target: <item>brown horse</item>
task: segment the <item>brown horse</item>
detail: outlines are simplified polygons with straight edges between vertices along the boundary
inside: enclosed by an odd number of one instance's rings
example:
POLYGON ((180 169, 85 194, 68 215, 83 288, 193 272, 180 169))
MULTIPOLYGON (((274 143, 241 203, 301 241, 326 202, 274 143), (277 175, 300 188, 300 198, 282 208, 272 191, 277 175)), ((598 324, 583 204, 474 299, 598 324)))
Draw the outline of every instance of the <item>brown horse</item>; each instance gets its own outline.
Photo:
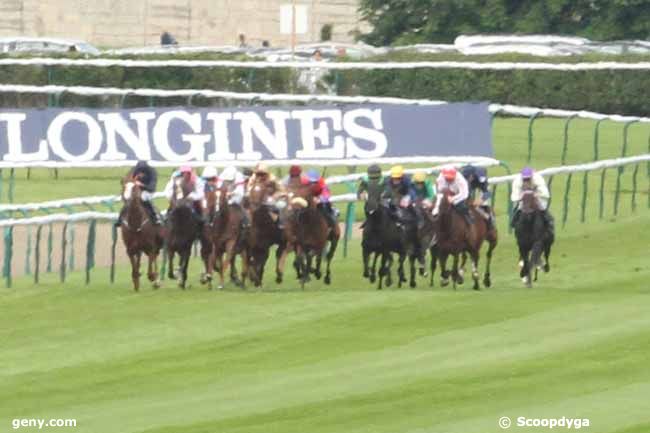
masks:
POLYGON ((459 271, 459 255, 465 253, 469 254, 472 264, 472 275, 474 282, 474 290, 480 289, 478 268, 480 249, 484 240, 488 240, 489 246, 487 254, 487 265, 483 283, 487 287, 491 286, 490 269, 492 253, 497 243, 496 230, 488 237, 488 227, 487 223, 474 208, 470 206, 470 213, 473 219, 473 224, 469 224, 461 214, 454 209, 450 201, 451 193, 447 190, 439 192, 444 195, 440 205, 438 218, 436 222, 437 244, 436 244, 441 267, 441 285, 445 286, 449 284, 450 273, 445 266, 449 256, 453 256, 453 265, 451 273, 454 289, 457 283, 463 283, 462 275, 459 271))
POLYGON ((312 273, 316 278, 320 280, 322 258, 325 254, 326 266, 324 281, 328 286, 331 282, 331 261, 335 253, 340 236, 340 229, 337 223, 332 230, 328 224, 326 218, 318 208, 315 198, 309 193, 310 187, 306 186, 297 192, 291 202, 292 211, 288 219, 285 231, 287 245, 280 259, 278 276, 281 281, 286 256, 290 251, 294 251, 296 258, 295 263, 302 289, 312 273), (312 262, 315 257, 316 261, 315 269, 312 266, 312 262))
MULTIPOLYGON (((246 246, 247 234, 242 231, 242 223, 245 211, 239 204, 228 204, 228 189, 225 185, 215 191, 215 213, 210 223, 210 238, 212 243, 209 270, 218 269, 220 276, 219 289, 224 288, 224 277, 232 265, 231 279, 239 286, 245 287, 245 282, 248 271, 248 255, 246 246), (237 253, 242 256, 242 276, 240 281, 237 277, 234 264, 237 253), (222 256, 226 255, 225 262, 222 256)), ((213 204, 209 201, 208 206, 213 204)))
POLYGON ((179 256, 179 269, 177 275, 178 284, 180 288, 185 289, 187 278, 187 272, 192 246, 195 240, 200 237, 199 226, 197 219, 193 213, 193 203, 187 196, 192 192, 192 186, 187 183, 182 176, 174 180, 174 184, 173 193, 167 217, 167 232, 168 272, 168 277, 172 280, 175 276, 173 265, 174 256, 177 252, 179 256))
POLYGON ((140 264, 142 252, 148 256, 148 270, 147 275, 154 288, 160 287, 160 282, 158 276, 158 269, 157 258, 163 243, 163 235, 161 227, 157 226, 151 221, 141 199, 142 188, 138 181, 131 178, 122 180, 122 197, 126 205, 121 227, 122 236, 132 267, 132 279, 135 292, 139 290, 140 264))
POLYGON ((246 239, 248 248, 248 275, 256 287, 260 287, 262 283, 264 270, 270 249, 273 245, 277 245, 276 256, 276 261, 280 257, 285 246, 284 238, 272 215, 271 204, 267 203, 267 193, 262 187, 255 187, 248 192, 247 206, 250 216, 251 226, 246 239))

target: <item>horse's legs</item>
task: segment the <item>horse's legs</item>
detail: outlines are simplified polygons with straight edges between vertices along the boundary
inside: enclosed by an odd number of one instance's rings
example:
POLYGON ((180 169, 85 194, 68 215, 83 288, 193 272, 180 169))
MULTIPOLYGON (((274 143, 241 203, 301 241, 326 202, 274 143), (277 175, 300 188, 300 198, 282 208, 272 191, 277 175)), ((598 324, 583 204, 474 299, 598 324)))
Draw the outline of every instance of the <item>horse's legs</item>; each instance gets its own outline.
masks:
MULTIPOLYGON (((248 273, 248 251, 245 247, 241 252, 242 262, 241 284, 241 287, 245 289, 246 287, 246 277, 248 273)), ((234 262, 233 261, 233 270, 235 266, 234 262)))
POLYGON ((520 272, 520 276, 526 287, 528 288, 532 287, 530 267, 529 256, 529 251, 526 251, 525 247, 520 244, 519 247, 520 252, 520 256, 522 263, 520 272))
MULTIPOLYGON (((380 290, 383 288, 383 280, 384 276, 387 276, 387 286, 391 286, 388 283, 390 275, 390 274, 386 275, 386 269, 388 258, 390 254, 386 252, 382 252, 384 253, 381 253, 381 259, 379 273, 379 278, 378 285, 377 289, 380 290)), ((376 254, 375 259, 376 259, 379 254, 380 253, 374 253, 376 254)))
POLYGON ((363 271, 363 276, 364 278, 368 278, 370 277, 369 266, 369 262, 370 254, 371 254, 368 248, 364 246, 362 246, 363 271))
POLYGON ((454 290, 456 290, 456 285, 457 283, 462 284, 461 279, 462 278, 458 272, 459 259, 459 255, 454 253, 453 257, 452 274, 452 281, 454 290))
POLYGON ((406 259, 406 255, 404 252, 400 252, 399 256, 398 271, 398 288, 401 288, 402 283, 407 281, 406 280, 404 269, 404 263, 406 259))
POLYGON ((415 263, 417 258, 415 254, 409 254, 410 274, 410 280, 409 284, 411 288, 415 288, 417 284, 416 283, 416 267, 415 263))
POLYGON ((449 283, 449 272, 446 267, 447 265, 448 253, 445 252, 440 255, 441 277, 441 285, 442 287, 446 287, 449 283))
POLYGON ((174 279, 175 275, 173 267, 174 256, 175 252, 173 249, 169 248, 168 251, 168 278, 170 279, 174 279))
POLYGON ((283 249, 279 258, 276 263, 276 283, 281 284, 283 279, 283 275, 286 259, 290 249, 288 243, 286 247, 286 248, 283 249))
POLYGON ((495 238, 495 240, 490 240, 488 245, 488 249, 486 255, 486 270, 484 276, 483 282, 485 286, 489 288, 491 285, 491 263, 492 255, 497 243, 495 238))
POLYGON ((321 250, 316 256, 316 266, 314 272, 316 279, 320 279, 322 275, 321 270, 323 252, 321 250))
POLYGON ((371 283, 374 283, 376 279, 376 267, 378 259, 379 259, 380 253, 376 252, 372 253, 373 254, 374 254, 372 262, 369 279, 371 283))
POLYGON ((326 257, 326 271, 325 275, 324 282, 327 285, 331 284, 331 262, 335 254, 337 247, 339 239, 337 237, 333 237, 330 242, 330 243, 326 257))
POLYGON ((478 269, 480 259, 479 250, 474 250, 470 252, 471 256, 472 266, 472 276, 474 283, 473 290, 480 290, 480 286, 479 279, 480 281, 479 267, 478 269))
POLYGON ((224 282, 224 275, 227 275, 234 257, 235 246, 236 244, 236 240, 229 240, 226 244, 225 248, 226 258, 222 262, 222 267, 220 275, 221 275, 221 288, 223 288, 224 282))
POLYGON ((547 273, 550 271, 550 267, 549 258, 551 250, 552 244, 550 241, 547 241, 544 248, 544 257, 545 261, 543 270, 547 273))
POLYGON ((436 268, 437 254, 437 248, 434 246, 429 249, 431 257, 430 268, 430 287, 434 287, 434 276, 436 268))
POLYGON ((207 284, 211 278, 212 270, 211 263, 210 259, 214 251, 214 245, 203 233, 200 238, 200 250, 201 256, 204 266, 204 271, 201 276, 200 279, 201 284, 207 284))
POLYGON ((134 290, 137 291, 139 290, 139 277, 140 275, 139 270, 140 266, 139 253, 130 253, 129 256, 132 268, 132 279, 134 290))
POLYGON ((186 287, 187 275, 187 271, 190 257, 192 249, 190 248, 186 251, 180 252, 179 257, 179 272, 178 283, 180 288, 185 289, 186 287))
POLYGON ((458 271, 458 273, 460 277, 464 277, 465 268, 467 259, 467 253, 463 251, 462 255, 459 268, 458 271))
POLYGON ((157 253, 147 253, 148 261, 148 278, 151 283, 152 281, 153 288, 156 289, 160 287, 160 281, 158 280, 157 259, 157 253))

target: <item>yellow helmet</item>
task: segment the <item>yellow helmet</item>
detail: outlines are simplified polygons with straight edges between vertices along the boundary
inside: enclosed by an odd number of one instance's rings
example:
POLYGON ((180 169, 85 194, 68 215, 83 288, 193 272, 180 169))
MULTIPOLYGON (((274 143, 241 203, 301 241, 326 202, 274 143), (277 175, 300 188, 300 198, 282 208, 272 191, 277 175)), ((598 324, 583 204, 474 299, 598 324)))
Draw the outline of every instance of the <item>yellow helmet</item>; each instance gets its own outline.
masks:
POLYGON ((391 178, 402 178, 404 174, 404 170, 403 166, 399 165, 395 166, 393 166, 390 171, 390 174, 391 178))
POLYGON ((258 163, 255 168, 255 172, 258 173, 262 173, 267 174, 269 173, 267 165, 263 163, 258 163))
POLYGON ((427 174, 424 172, 416 172, 413 176, 413 181, 416 182, 423 182, 426 180, 427 174))

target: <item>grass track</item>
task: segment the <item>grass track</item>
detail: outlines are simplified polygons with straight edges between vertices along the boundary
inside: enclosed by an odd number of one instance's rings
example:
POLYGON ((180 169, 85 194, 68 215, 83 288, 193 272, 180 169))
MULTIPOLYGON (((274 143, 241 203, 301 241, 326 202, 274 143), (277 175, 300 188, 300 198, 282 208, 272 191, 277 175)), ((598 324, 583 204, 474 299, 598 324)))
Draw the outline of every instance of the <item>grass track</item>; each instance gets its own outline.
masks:
MULTIPOLYGON (((552 261, 552 271, 532 290, 524 289, 515 272, 515 252, 512 236, 504 236, 495 254, 493 273, 494 287, 476 294, 466 285, 454 293, 451 288, 425 288, 422 279, 417 290, 392 288, 378 293, 360 278, 360 256, 356 244, 347 260, 338 255, 333 266, 334 287, 326 288, 317 281, 302 293, 290 276, 281 288, 268 281, 265 292, 229 290, 211 293, 197 285, 197 272, 192 273, 193 288, 185 293, 169 285, 156 292, 146 288, 139 295, 131 292, 127 272, 120 270, 116 286, 109 285, 106 270, 94 270, 92 286, 84 286, 81 273, 73 273, 63 287, 49 274, 37 288, 27 279, 16 279, 13 290, 0 289, 0 431, 10 431, 12 418, 76 418, 78 427, 69 431, 98 433, 299 432, 387 432, 478 433, 503 431, 496 425, 500 416, 589 418, 592 426, 584 431, 608 433, 643 433, 650 432, 648 348, 650 341, 650 241, 648 208, 641 207, 633 216, 626 201, 620 217, 596 223, 592 207, 588 225, 577 224, 574 206, 566 230, 560 230, 552 261)), ((114 192, 114 173, 106 172, 91 182, 72 176, 53 183, 41 172, 34 181, 17 183, 25 201, 114 192)), ((525 157, 525 121, 499 120, 495 132, 498 156, 518 168, 525 157)), ((559 164, 560 122, 540 120, 539 142, 551 143, 536 157, 535 166, 542 167, 559 164)), ((575 150, 569 162, 588 161, 590 129, 575 122, 575 150)), ((605 127, 603 157, 615 157, 620 129, 605 127)), ((634 146, 628 154, 643 153, 648 128, 633 126, 634 146)), ((512 427, 509 432, 547 431, 512 427)), ((572 191, 571 200, 576 205, 580 190, 572 191)))

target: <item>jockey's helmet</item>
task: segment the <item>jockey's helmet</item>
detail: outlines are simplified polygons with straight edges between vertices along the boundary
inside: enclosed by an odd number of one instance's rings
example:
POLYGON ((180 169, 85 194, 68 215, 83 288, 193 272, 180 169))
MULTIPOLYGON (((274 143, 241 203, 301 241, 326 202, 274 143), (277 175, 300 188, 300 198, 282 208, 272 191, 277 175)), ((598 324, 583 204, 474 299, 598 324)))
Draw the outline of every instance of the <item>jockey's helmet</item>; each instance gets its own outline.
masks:
POLYGON ((258 163, 255 168, 255 173, 258 174, 268 175, 269 173, 267 165, 263 163, 258 163))
POLYGON ((291 177, 295 177, 299 176, 302 172, 302 168, 298 165, 292 165, 289 170, 289 174, 291 177))
POLYGON ((381 178, 382 174, 381 168, 378 165, 374 164, 369 166, 367 170, 368 178, 371 179, 377 179, 381 178))
POLYGON ((231 182, 235 180, 237 172, 236 168, 233 166, 227 166, 222 172, 220 177, 223 181, 227 181, 231 182))
POLYGON ((178 174, 181 175, 189 174, 190 176, 193 172, 193 171, 191 167, 186 165, 187 166, 181 166, 178 171, 178 174))
POLYGON ((308 171, 307 170, 306 176, 309 182, 317 182, 320 180, 321 176, 319 172, 319 171, 313 169, 308 171))
POLYGON ((447 168, 443 168, 442 173, 443 177, 448 181, 452 181, 456 179, 457 171, 455 167, 445 167, 447 168))
POLYGON ((201 176, 203 179, 210 179, 215 178, 218 176, 218 172, 216 168, 213 166, 208 166, 204 168, 204 169, 201 176))
POLYGON ((395 166, 393 166, 390 171, 390 174, 391 178, 395 179, 399 179, 403 177, 404 173, 404 171, 403 166, 399 165, 395 166))
POLYGON ((522 180, 523 179, 530 179, 532 178, 534 174, 534 170, 530 167, 524 167, 521 171, 522 180))
POLYGON ((419 171, 421 172, 416 172, 413 177, 413 181, 417 183, 421 183, 425 182, 427 176, 425 172, 419 171))

